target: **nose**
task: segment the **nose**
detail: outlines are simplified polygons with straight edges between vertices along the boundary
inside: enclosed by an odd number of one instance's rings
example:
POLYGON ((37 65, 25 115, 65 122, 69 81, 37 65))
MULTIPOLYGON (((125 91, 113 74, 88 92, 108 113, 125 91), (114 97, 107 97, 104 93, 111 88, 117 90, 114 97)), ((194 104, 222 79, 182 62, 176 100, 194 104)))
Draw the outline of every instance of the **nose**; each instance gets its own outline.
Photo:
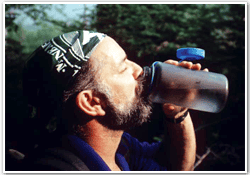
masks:
POLYGON ((143 70, 142 67, 137 64, 133 62, 132 61, 133 65, 132 63, 133 67, 133 76, 135 80, 141 75, 143 74, 143 70))

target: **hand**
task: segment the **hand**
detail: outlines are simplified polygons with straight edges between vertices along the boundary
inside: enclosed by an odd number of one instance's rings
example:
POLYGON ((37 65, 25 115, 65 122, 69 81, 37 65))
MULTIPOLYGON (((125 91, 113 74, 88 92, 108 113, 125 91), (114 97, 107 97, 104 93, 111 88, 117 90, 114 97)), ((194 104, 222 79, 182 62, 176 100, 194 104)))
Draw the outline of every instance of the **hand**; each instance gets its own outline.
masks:
MULTIPOLYGON (((178 118, 186 112, 187 108, 179 106, 177 106, 173 104, 166 103, 164 104, 163 105, 163 110, 166 116, 170 118, 178 118)), ((188 69, 197 70, 201 70, 201 64, 197 63, 198 64, 194 64, 191 62, 184 61, 180 63, 177 61, 172 60, 168 60, 163 63, 171 64, 176 66, 180 66, 188 69)), ((193 92, 187 92, 188 94, 188 98, 186 99, 190 100, 194 99, 195 95, 196 95, 195 92, 191 91, 193 92)), ((206 68, 202 71, 204 71, 208 72, 208 69, 206 68)))

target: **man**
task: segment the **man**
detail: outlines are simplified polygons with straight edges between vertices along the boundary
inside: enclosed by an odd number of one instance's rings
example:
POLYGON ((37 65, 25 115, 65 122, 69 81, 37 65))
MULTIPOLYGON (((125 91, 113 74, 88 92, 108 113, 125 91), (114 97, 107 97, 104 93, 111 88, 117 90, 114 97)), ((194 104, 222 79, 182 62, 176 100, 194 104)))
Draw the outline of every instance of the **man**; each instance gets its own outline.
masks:
MULTIPOLYGON (((147 121, 151 112, 151 103, 143 85, 143 71, 140 66, 129 60, 124 50, 110 37, 100 33, 85 31, 76 31, 70 33, 64 34, 52 39, 44 44, 32 54, 24 71, 24 90, 32 103, 38 107, 42 117, 47 118, 53 111, 58 117, 58 129, 60 132, 60 137, 54 137, 54 143, 45 143, 45 147, 41 146, 36 153, 27 156, 26 170, 80 170, 103 171, 107 170, 118 171, 135 171, 172 170, 176 171, 183 170, 193 170, 196 153, 196 145, 194 129, 190 116, 186 108, 181 107, 170 104, 164 104, 163 109, 167 119, 166 126, 166 135, 165 140, 161 143, 157 143, 149 144, 145 142, 141 143, 124 131, 132 127, 138 126, 147 121), (52 147, 56 148, 53 154, 47 155, 48 151, 42 151, 52 147), (173 119, 180 122, 176 123, 168 122, 168 119, 173 119), (59 155, 61 148, 67 151, 59 155)), ((183 61, 180 65, 177 61, 169 60, 166 63, 184 67, 189 69, 200 70, 202 65, 183 61)))

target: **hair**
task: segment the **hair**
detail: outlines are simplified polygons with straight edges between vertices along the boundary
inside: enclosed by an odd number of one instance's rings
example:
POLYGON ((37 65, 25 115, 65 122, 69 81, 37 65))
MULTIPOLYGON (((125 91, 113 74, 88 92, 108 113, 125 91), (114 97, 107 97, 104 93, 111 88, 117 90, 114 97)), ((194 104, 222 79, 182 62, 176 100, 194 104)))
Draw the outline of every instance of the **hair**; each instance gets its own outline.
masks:
POLYGON ((97 94, 98 90, 97 91, 98 85, 96 78, 97 70, 93 65, 92 65, 90 61, 87 61, 81 68, 74 79, 71 82, 66 90, 64 90, 62 100, 62 112, 61 117, 58 122, 59 127, 65 131, 66 129, 66 132, 77 132, 76 126, 84 125, 89 119, 89 117, 83 112, 76 107, 76 103, 75 101, 77 96, 81 91, 86 90, 92 90, 95 96, 97 94), (78 114, 81 114, 81 118, 79 118, 78 114))
POLYGON ((72 97, 76 95, 80 92, 87 89, 91 90, 95 90, 95 72, 96 72, 94 68, 90 63, 89 61, 83 65, 76 76, 71 82, 66 90, 64 90, 63 95, 63 103, 67 103, 72 97))

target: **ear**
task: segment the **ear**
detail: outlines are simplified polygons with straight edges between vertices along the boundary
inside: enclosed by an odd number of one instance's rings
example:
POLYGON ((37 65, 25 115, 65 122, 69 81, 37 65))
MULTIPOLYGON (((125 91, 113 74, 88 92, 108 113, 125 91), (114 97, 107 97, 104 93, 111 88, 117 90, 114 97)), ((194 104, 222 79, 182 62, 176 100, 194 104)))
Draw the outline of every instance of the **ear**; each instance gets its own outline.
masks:
POLYGON ((93 96, 93 92, 90 90, 84 90, 79 93, 76 98, 76 105, 84 112, 88 115, 91 116, 103 116, 105 115, 105 111, 103 109, 101 105, 100 100, 98 97, 93 96))

